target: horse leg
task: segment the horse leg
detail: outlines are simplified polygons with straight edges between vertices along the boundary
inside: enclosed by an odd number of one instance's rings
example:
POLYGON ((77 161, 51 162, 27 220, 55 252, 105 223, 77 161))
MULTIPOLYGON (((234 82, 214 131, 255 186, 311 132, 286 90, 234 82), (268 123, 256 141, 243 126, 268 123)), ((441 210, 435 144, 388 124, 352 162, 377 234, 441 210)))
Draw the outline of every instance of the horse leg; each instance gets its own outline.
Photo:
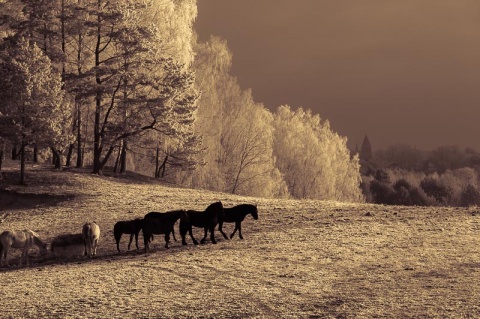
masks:
POLYGON ((174 241, 178 241, 177 240, 175 236, 174 228, 172 228, 171 232, 172 234, 172 238, 173 236, 174 241))
POLYGON ((22 252, 19 263, 19 267, 21 267, 24 259, 27 259, 27 267, 28 265, 28 248, 27 246, 22 249, 22 252))
POLYGON ((137 232, 136 231, 135 236, 136 249, 139 250, 138 242, 138 238, 139 232, 137 232))
POLYGON ((205 241, 207 236, 207 227, 204 227, 204 236, 201 240, 200 243, 203 244, 204 244, 205 241))
POLYGON ((214 226, 210 227, 210 237, 213 244, 216 244, 217 243, 215 239, 214 233, 215 227, 217 225, 212 225, 214 226))
POLYGON ((8 259, 8 255, 9 247, 7 246, 8 247, 4 247, 4 256, 5 262, 7 267, 9 267, 8 259))
POLYGON ((84 239, 84 256, 87 256, 87 239, 84 239))
POLYGON ((117 234, 115 233, 114 235, 116 243, 118 253, 119 252, 120 252, 119 244, 122 234, 120 233, 121 234, 117 234))
POLYGON ((0 266, 3 267, 4 265, 4 260, 6 260, 6 247, 4 248, 0 243, 0 266))
POLYGON ((95 240, 94 238, 93 245, 93 256, 96 256, 96 252, 98 245, 98 240, 99 240, 97 237, 95 240))
POLYGON ((223 231, 223 222, 219 222, 219 226, 218 228, 221 233, 225 239, 228 239, 228 237, 223 231))
POLYGON ((28 247, 25 252, 26 262, 26 266, 28 267, 30 266, 29 257, 29 253, 28 255, 29 249, 28 247))
POLYGON ((230 240, 231 239, 235 236, 234 235, 236 232, 238 228, 238 224, 240 223, 236 222, 235 223, 235 227, 233 232, 230 236, 230 240))
POLYGON ((238 223, 238 227, 239 235, 240 239, 244 239, 243 238, 241 230, 241 222, 238 223))
POLYGON ((165 242, 166 242, 165 247, 166 249, 170 248, 168 246, 170 238, 170 231, 167 231, 165 234, 165 242))
POLYGON ((182 240, 182 245, 187 245, 187 243, 185 239, 186 233, 185 225, 182 223, 180 223, 179 227, 180 233, 182 240))
POLYGON ((147 254, 149 250, 149 242, 150 234, 148 234, 148 232, 143 231, 144 244, 145 254, 147 254))
POLYGON ((126 249, 130 250, 131 244, 133 240, 134 234, 133 232, 130 236, 129 245, 128 243, 128 248, 126 249))
POLYGON ((189 234, 192 240, 195 245, 198 245, 198 241, 194 238, 191 224, 189 227, 189 234))

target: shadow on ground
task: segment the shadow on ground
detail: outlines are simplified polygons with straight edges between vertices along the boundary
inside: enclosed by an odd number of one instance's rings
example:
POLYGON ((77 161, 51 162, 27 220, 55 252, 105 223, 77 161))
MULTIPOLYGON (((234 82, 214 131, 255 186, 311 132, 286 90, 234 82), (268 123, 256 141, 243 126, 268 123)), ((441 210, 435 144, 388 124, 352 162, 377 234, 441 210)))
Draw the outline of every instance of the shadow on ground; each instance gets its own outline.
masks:
POLYGON ((11 210, 26 209, 39 206, 52 206, 57 204, 74 198, 76 196, 69 194, 54 194, 56 195, 48 194, 20 193, 16 191, 4 190, 0 189, 0 210, 11 210))

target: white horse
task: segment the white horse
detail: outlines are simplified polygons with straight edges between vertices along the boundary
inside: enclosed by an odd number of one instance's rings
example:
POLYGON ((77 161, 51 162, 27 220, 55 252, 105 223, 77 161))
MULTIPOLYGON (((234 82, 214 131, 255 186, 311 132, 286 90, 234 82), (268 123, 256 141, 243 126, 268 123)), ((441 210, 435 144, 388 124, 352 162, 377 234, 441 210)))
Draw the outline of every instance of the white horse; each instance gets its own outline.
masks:
POLYGON ((94 222, 88 222, 83 225, 82 232, 82 236, 85 249, 84 254, 86 257, 88 252, 88 256, 92 257, 96 255, 96 250, 98 246, 98 242, 100 235, 100 229, 98 225, 94 222))
POLYGON ((35 245, 39 247, 42 254, 45 254, 47 250, 47 244, 40 239, 38 234, 33 231, 29 230, 25 230, 21 231, 5 231, 0 234, 0 266, 3 266, 3 257, 6 261, 6 265, 9 266, 7 256, 10 248, 15 248, 22 249, 22 254, 20 260, 19 266, 23 265, 22 264, 22 260, 25 259, 28 266, 29 264, 29 259, 28 252, 31 247, 35 245))

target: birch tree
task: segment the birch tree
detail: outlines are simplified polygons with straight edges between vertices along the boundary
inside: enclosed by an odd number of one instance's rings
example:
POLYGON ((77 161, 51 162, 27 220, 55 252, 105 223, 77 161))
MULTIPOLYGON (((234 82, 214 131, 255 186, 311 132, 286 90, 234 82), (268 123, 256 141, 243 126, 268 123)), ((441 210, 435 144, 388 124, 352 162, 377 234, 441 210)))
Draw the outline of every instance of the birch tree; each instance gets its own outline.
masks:
POLYGON ((202 94, 198 104, 198 120, 195 126, 198 134, 202 135, 207 149, 204 154, 205 165, 198 167, 191 177, 191 185, 195 187, 203 187, 216 190, 239 194, 269 197, 286 196, 286 188, 280 173, 275 167, 275 159, 273 155, 273 137, 272 114, 260 104, 254 102, 251 90, 241 90, 236 79, 229 74, 232 61, 232 56, 225 41, 217 37, 211 37, 209 41, 196 44, 197 57, 194 64, 197 76, 196 84, 202 94))
POLYGON ((277 111, 274 119, 275 135, 274 153, 277 160, 277 166, 284 177, 291 195, 296 198, 319 199, 331 199, 343 201, 362 201, 363 197, 360 188, 361 178, 359 170, 359 162, 358 157, 350 158, 350 154, 346 145, 346 139, 341 137, 330 129, 328 121, 321 121, 320 117, 300 108, 296 111, 292 111, 289 106, 280 106, 277 111))

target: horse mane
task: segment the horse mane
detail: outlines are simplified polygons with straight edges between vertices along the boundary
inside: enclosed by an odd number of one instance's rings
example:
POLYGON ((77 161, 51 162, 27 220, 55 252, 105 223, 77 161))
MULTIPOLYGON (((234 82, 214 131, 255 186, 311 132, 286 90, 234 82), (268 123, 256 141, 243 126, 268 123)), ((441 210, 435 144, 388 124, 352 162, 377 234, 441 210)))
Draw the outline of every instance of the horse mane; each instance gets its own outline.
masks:
POLYGON ((218 202, 215 202, 209 205, 206 209, 206 211, 216 208, 217 208, 221 207, 223 210, 223 203, 222 205, 221 201, 216 201, 218 202))

